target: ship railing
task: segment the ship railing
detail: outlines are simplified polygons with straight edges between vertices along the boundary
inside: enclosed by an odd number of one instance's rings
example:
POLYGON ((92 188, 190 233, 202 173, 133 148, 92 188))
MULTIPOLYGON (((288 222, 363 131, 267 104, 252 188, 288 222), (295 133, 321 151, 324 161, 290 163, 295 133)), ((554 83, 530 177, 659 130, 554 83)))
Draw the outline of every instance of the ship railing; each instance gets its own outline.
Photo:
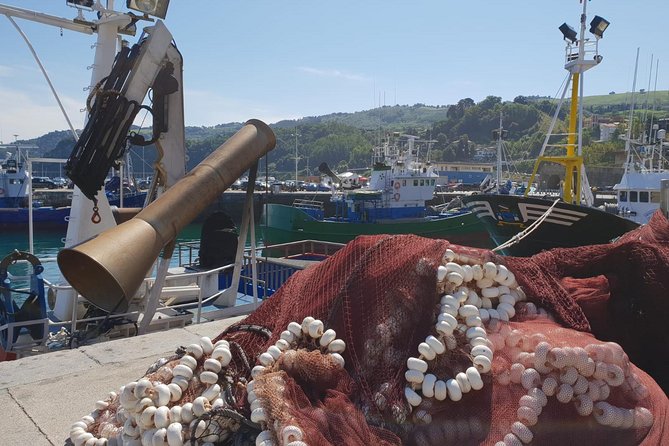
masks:
MULTIPOLYGON (((318 261, 333 254, 345 244, 312 240, 302 241, 266 246, 257 249, 255 255, 248 248, 243 257, 243 268, 238 285, 228 284, 207 297, 199 292, 196 300, 177 304, 163 304, 156 311, 162 315, 159 326, 150 328, 149 331, 180 327, 190 323, 197 324, 215 319, 249 313, 281 286, 296 270, 304 269, 311 261, 318 261), (203 309, 214 304, 230 286, 237 286, 238 295, 243 298, 254 297, 249 304, 209 311, 203 316, 203 309), (251 270, 255 258, 257 291, 253 292, 253 279, 251 270), (262 255, 271 251, 274 255, 262 255)), ((48 319, 41 319, 22 322, 12 322, 0 326, 0 332, 4 339, 13 340, 15 331, 25 326, 44 324, 44 335, 43 339, 27 340, 27 336, 19 337, 18 341, 10 345, 12 351, 22 356, 26 356, 43 353, 49 350, 47 344, 53 341, 49 334, 57 336, 57 332, 63 328, 69 330, 69 334, 80 333, 79 327, 107 322, 115 324, 106 332, 96 332, 97 341, 137 334, 137 323, 142 316, 144 308, 141 302, 145 302, 142 297, 131 300, 131 310, 123 313, 79 318, 78 311, 81 298, 69 284, 56 284, 44 279, 45 287, 52 293, 61 294, 62 298, 75 299, 71 306, 72 310, 69 320, 56 321, 48 319)), ((235 265, 228 264, 215 268, 168 275, 165 282, 181 280, 196 282, 204 276, 218 276, 232 271, 235 265)), ((152 287, 154 278, 150 277, 145 279, 137 296, 146 296, 152 287)), ((184 246, 192 251, 199 248, 199 242, 183 242, 184 246)), ((193 259, 194 254, 190 253, 183 257, 193 259)), ((56 258, 42 259, 43 264, 56 258)), ((79 342, 88 340, 83 338, 79 342)))
POLYGON ((301 256, 305 256, 313 254, 320 255, 327 257, 333 254, 346 245, 341 243, 323 241, 308 239, 306 240, 302 240, 280 244, 268 245, 262 248, 264 253, 271 253, 273 258, 292 258, 301 256))
MULTIPOLYGON (((104 321, 105 319, 114 320, 127 320, 133 323, 137 321, 143 312, 143 306, 135 304, 138 299, 136 298, 131 301, 132 311, 110 315, 99 316, 84 318, 79 318, 77 314, 77 304, 72 305, 72 312, 70 320, 60 321, 52 321, 48 324, 51 328, 68 327, 73 334, 77 329, 77 325, 82 324, 104 321)), ((181 304, 167 305, 160 306, 157 311, 162 313, 167 312, 169 316, 179 316, 179 314, 186 315, 185 309, 193 309, 197 310, 195 323, 201 323, 202 307, 212 303, 226 290, 220 290, 210 296, 203 297, 199 292, 197 302, 190 302, 181 304)), ((228 264, 213 269, 176 274, 171 274, 166 277, 166 283, 179 280, 196 281, 201 277, 215 275, 234 268, 234 264, 228 264)), ((74 289, 69 285, 57 285, 45 280, 45 284, 51 290, 58 292, 65 292, 72 291, 74 299, 74 289)), ((137 296, 147 296, 154 281, 153 277, 145 278, 137 296)), ((78 304, 79 296, 76 296, 78 304)), ((192 314, 186 317, 192 318, 192 314)), ((138 300, 143 301, 142 297, 138 300)))
POLYGON ((6 345, 2 346, 6 352, 13 352, 17 353, 23 351, 45 352, 44 344, 49 335, 49 318, 35 320, 25 321, 19 321, 7 323, 0 326, 0 338, 6 340, 6 345), (16 332, 20 332, 23 327, 33 327, 37 325, 42 325, 42 329, 44 334, 41 339, 33 339, 30 335, 19 337, 14 343, 14 337, 16 332))
MULTIPOLYGON (((583 60, 594 60, 598 54, 598 39, 592 40, 586 39, 584 43, 583 50, 583 60)), ((579 59, 579 44, 578 40, 575 44, 571 44, 566 46, 565 54, 565 58, 567 62, 571 62, 579 59)))
POLYGON ((305 209, 323 210, 323 202, 317 200, 301 199, 295 199, 293 202, 293 207, 305 209))

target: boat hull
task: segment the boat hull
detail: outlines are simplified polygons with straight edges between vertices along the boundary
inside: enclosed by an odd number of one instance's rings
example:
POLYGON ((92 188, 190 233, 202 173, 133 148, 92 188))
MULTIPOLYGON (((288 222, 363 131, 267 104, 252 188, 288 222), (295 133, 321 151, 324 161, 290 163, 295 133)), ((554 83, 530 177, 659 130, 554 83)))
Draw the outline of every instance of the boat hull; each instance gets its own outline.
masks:
POLYGON ((473 214, 468 212, 443 218, 402 220, 401 222, 373 223, 359 223, 340 221, 317 220, 298 208, 279 204, 267 204, 260 222, 263 232, 263 239, 266 245, 287 243, 302 240, 314 240, 346 243, 361 235, 396 234, 413 234, 430 238, 446 239, 456 244, 490 249, 493 245, 483 225, 473 214))
MULTIPOLYGON (((570 204, 559 201, 542 223, 517 243, 504 250, 504 254, 516 256, 529 256, 545 250, 560 247, 573 247, 605 243, 639 226, 634 222, 596 208, 570 204)), ((463 203, 478 217, 485 226, 495 244, 500 245, 524 230, 543 215, 551 206, 555 200, 511 195, 473 195, 462 198, 463 203)))
MULTIPOLYGON (((34 228, 38 230, 63 230, 67 228, 69 213, 70 215, 70 206, 59 207, 46 206, 33 208, 33 220, 34 228)), ((28 208, 0 208, 0 229, 7 230, 27 230, 29 223, 29 212, 28 208)), ((124 196, 124 207, 143 207, 146 196, 146 192, 124 196)), ((111 206, 120 206, 120 199, 118 197, 111 197, 109 201, 111 206)))
MULTIPOLYGON (((33 208, 33 223, 35 229, 51 230, 67 228, 67 221, 70 211, 70 207, 56 208, 47 207, 49 208, 33 208)), ((5 230, 27 230, 29 223, 29 208, 0 208, 0 229, 5 230)))

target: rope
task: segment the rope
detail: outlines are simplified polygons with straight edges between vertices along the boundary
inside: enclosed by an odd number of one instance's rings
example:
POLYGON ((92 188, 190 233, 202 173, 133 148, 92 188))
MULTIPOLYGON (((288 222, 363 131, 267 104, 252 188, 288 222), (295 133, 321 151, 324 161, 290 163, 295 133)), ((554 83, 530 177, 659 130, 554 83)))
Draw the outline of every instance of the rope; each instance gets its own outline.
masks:
POLYGON ((524 238, 531 234, 550 214, 560 199, 558 197, 553 203, 541 216, 534 222, 524 230, 510 238, 509 240, 493 249, 491 250, 494 252, 500 251, 520 242, 524 238))

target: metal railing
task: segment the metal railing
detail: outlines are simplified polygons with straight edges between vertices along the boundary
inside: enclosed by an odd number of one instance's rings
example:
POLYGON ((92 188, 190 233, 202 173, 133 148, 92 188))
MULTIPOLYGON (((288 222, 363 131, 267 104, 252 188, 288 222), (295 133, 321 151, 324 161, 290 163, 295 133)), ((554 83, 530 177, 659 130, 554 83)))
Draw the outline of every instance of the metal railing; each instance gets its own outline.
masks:
MULTIPOLYGON (((190 317, 190 322, 197 324, 202 322, 203 308, 213 304, 230 286, 236 286, 239 293, 243 296, 254 296, 251 311, 262 301, 268 298, 297 270, 305 268, 299 264, 287 264, 285 260, 307 257, 316 261, 331 255, 344 246, 344 244, 311 240, 294 242, 261 247, 256 250, 261 252, 270 250, 274 253, 281 253, 283 257, 256 255, 257 280, 255 286, 261 291, 259 295, 250 291, 254 285, 250 272, 253 265, 251 250, 247 248, 242 261, 242 273, 239 284, 231 284, 209 296, 203 296, 201 290, 196 300, 184 303, 168 304, 164 303, 159 308, 159 312, 172 311, 174 315, 163 318, 165 322, 177 316, 190 317), (195 310, 195 315, 189 312, 195 310)), ((154 279, 150 277, 145 279, 136 296, 131 302, 135 303, 134 310, 118 314, 79 318, 78 314, 78 305, 81 298, 71 286, 52 283, 45 279, 44 284, 52 292, 64 294, 69 291, 72 310, 70 320, 55 321, 48 319, 6 323, 0 327, 0 335, 9 341, 7 350, 26 355, 46 352, 50 334, 64 327, 70 331, 70 335, 78 331, 77 327, 88 324, 97 324, 106 321, 127 324, 136 324, 143 314, 143 308, 140 304, 149 293, 154 279), (42 339, 12 342, 15 331, 36 324, 44 324, 44 335, 42 339)), ((199 278, 233 271, 234 263, 202 271, 193 270, 183 273, 166 276, 166 282, 187 279, 192 282, 197 282, 199 278)), ((196 258, 194 254, 199 247, 199 242, 180 242, 179 261, 180 266, 192 266, 196 258)), ((26 280, 28 276, 11 276, 12 280, 26 280)), ((112 328, 120 328, 116 325, 105 333, 99 332, 98 336, 108 335, 112 328)), ((42 263, 48 263, 56 258, 43 259, 42 263)))
POLYGON ((323 202, 317 200, 301 199, 295 199, 293 202, 293 207, 306 209, 323 210, 324 207, 323 202))

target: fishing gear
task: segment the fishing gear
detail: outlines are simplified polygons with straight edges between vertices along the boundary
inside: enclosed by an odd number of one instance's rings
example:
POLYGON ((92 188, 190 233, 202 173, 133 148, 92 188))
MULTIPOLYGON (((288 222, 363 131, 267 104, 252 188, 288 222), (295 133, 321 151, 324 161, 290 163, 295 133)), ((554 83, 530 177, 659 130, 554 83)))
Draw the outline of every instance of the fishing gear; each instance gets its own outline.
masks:
POLYGON ((117 167, 125 152, 131 144, 146 146, 155 143, 159 137, 167 128, 166 96, 178 90, 178 83, 173 76, 174 68, 172 63, 167 62, 158 73, 152 87, 154 91, 154 103, 158 108, 158 112, 154 118, 153 135, 148 141, 136 132, 129 131, 139 111, 144 109, 154 116, 153 109, 134 100, 128 100, 124 95, 139 60, 142 45, 148 40, 144 39, 131 47, 123 47, 117 55, 110 74, 97 85, 92 91, 87 104, 89 109, 89 119, 65 165, 66 173, 81 190, 85 196, 96 203, 95 196, 102 187, 110 167, 117 167), (90 103, 94 96, 96 100, 91 107, 90 103))

